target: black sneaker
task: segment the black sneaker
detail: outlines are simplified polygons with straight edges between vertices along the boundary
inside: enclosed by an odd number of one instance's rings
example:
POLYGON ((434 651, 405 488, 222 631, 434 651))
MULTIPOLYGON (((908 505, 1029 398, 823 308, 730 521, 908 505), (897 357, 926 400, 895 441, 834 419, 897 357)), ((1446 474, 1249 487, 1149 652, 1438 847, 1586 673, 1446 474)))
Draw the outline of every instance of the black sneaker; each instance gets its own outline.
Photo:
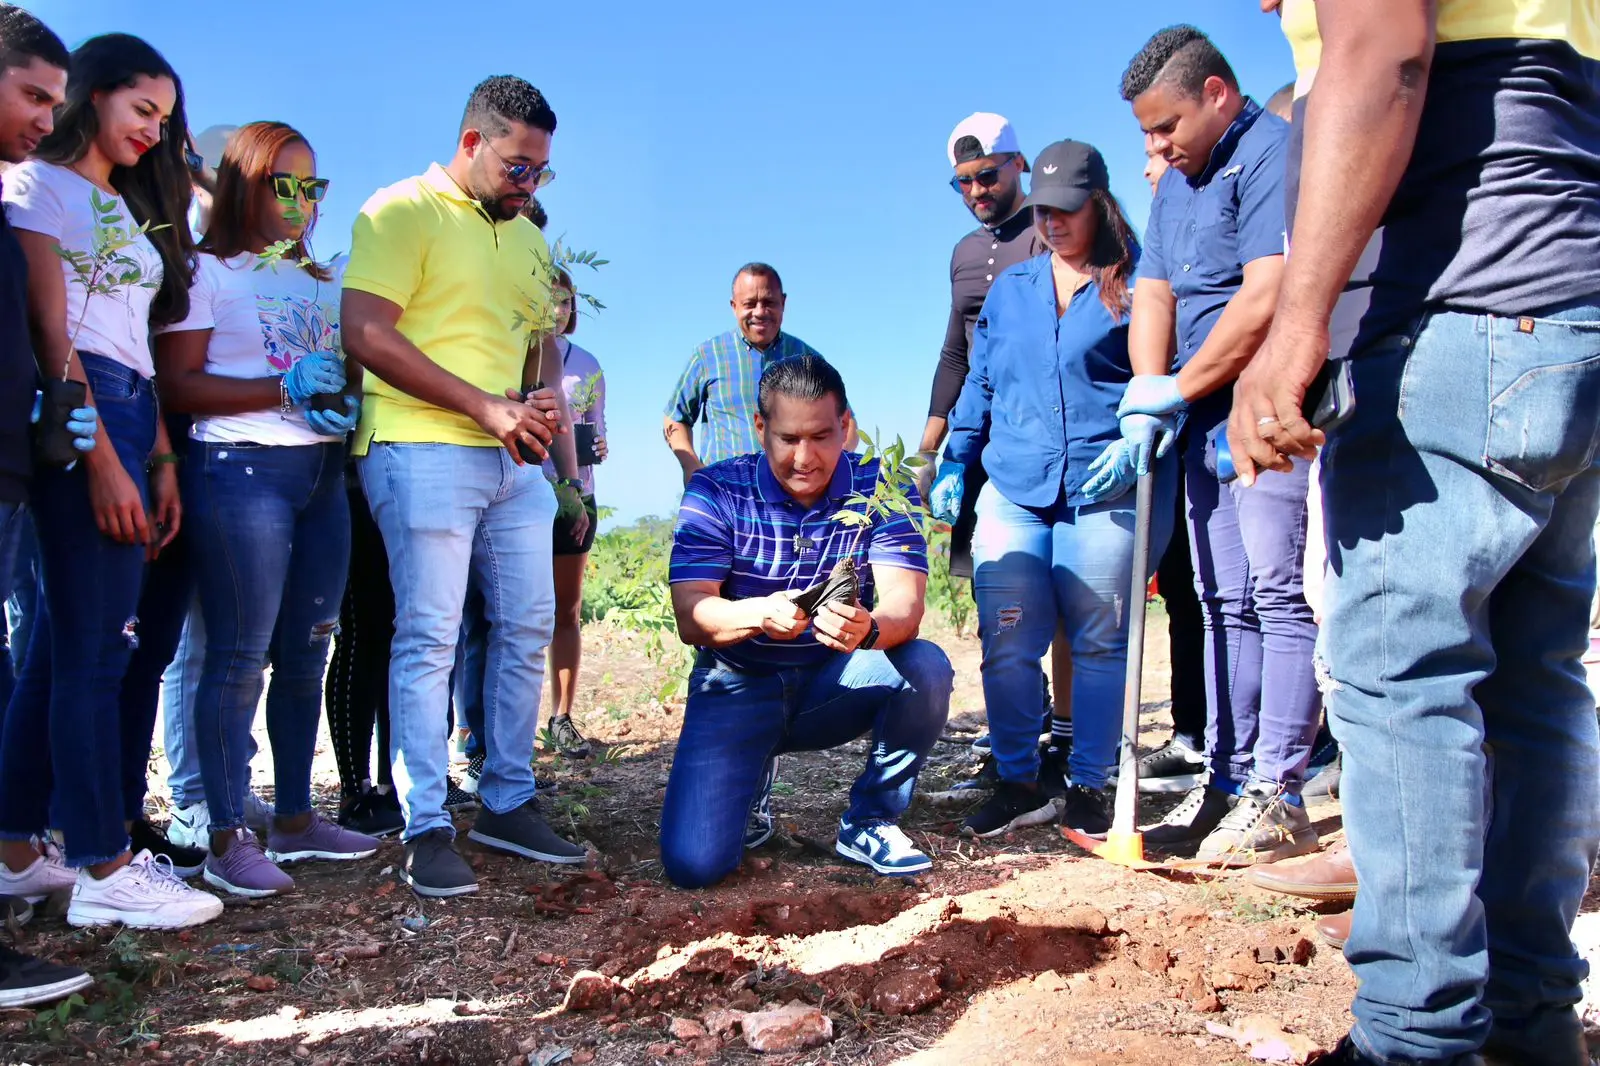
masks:
POLYGON ((1589 1061, 1582 1022, 1576 1010, 1570 1007, 1551 1007, 1516 1025, 1506 1021, 1496 1020, 1482 1049, 1483 1060, 1491 1066, 1513 1066, 1532 1063, 1560 1063, 1583 1064, 1589 1061))
POLYGON ((1066 791, 1061 822, 1067 827, 1090 836, 1103 837, 1111 827, 1113 803, 1113 796, 1109 790, 1092 788, 1080 785, 1071 785, 1066 791))
POLYGON ((1042 750, 1040 754, 1040 770, 1038 783, 1048 796, 1061 796, 1068 790, 1071 783, 1069 765, 1070 749, 1051 745, 1042 750))
POLYGON ((404 843, 405 859, 400 876, 418 895, 431 898, 446 898, 475 893, 478 889, 477 881, 470 867, 457 851, 452 834, 448 829, 433 829, 404 843))
MULTIPOLYGON (((1349 1036, 1345 1036, 1330 1055, 1317 1060, 1320 1066, 1381 1066, 1380 1061, 1364 1055, 1356 1046, 1349 1036)), ((1452 1066, 1485 1066, 1485 1059, 1475 1054, 1457 1057, 1451 1060, 1452 1066)), ((1504 1066, 1513 1066, 1509 1062, 1504 1066)))
POLYGON ((559 837, 538 812, 537 800, 530 800, 521 806, 502 815, 485 808, 479 813, 468 838, 484 845, 535 860, 567 865, 583 864, 588 858, 588 849, 559 837))
POLYGON ((1237 797, 1207 784, 1196 787, 1158 824, 1141 830, 1146 843, 1162 846, 1200 842, 1216 828, 1237 802, 1237 797))
POLYGON ((342 798, 337 824, 354 832, 381 838, 400 832, 404 827, 404 817, 394 792, 380 793, 370 787, 359 795, 347 795, 342 798))
POLYGON ((1174 737, 1168 744, 1139 758, 1139 789, 1140 793, 1159 794, 1188 792, 1202 784, 1206 768, 1204 755, 1195 751, 1179 738, 1174 737))
POLYGON ((569 715, 553 717, 549 729, 551 739, 561 754, 569 758, 578 759, 588 758, 591 753, 590 743, 578 732, 569 715))
POLYGON ((201 873, 207 857, 207 850, 172 843, 163 831, 156 830, 145 818, 134 822, 130 830, 130 850, 134 856, 147 849, 157 860, 164 857, 170 862, 174 874, 181 878, 189 878, 201 873))
POLYGON ((1057 813, 1057 802, 1037 788, 1030 788, 1013 782, 1001 781, 987 802, 963 822, 962 834, 982 838, 991 838, 1017 828, 1048 823, 1055 820, 1057 813))
POLYGON ((1342 772, 1342 753, 1335 756, 1333 760, 1306 782, 1301 793, 1302 799, 1309 801, 1319 801, 1339 798, 1342 772))
POLYGON ((771 804, 772 793, 776 780, 776 758, 769 761, 748 815, 744 844, 746 851, 758 848, 769 841, 775 835, 775 818, 771 804))
POLYGON ((56 1001, 87 988, 92 984, 92 978, 80 968, 55 964, 18 952, 0 943, 0 1009, 21 1008, 56 1001))
POLYGON ((26 899, 22 897, 7 895, 0 895, 0 927, 20 927, 30 921, 34 913, 32 904, 26 899))
POLYGON ((444 804, 445 810, 454 811, 479 807, 479 802, 477 796, 462 788, 454 778, 447 778, 447 792, 444 804))

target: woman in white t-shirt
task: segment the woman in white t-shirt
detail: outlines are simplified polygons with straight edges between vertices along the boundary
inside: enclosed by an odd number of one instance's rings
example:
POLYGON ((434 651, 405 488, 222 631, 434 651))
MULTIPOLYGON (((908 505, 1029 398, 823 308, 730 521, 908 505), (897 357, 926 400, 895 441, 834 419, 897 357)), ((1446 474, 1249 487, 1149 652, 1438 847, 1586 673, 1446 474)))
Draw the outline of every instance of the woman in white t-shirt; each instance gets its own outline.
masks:
POLYGON ((290 891, 294 882, 274 862, 363 858, 375 853, 379 841, 322 819, 312 806, 310 783, 327 649, 337 623, 350 551, 349 513, 344 481, 345 438, 357 422, 360 403, 346 379, 339 338, 339 284, 334 272, 310 259, 306 243, 328 183, 316 176, 315 157, 304 137, 284 123, 256 122, 236 130, 224 150, 186 319, 163 329, 156 343, 163 398, 171 408, 194 416, 183 479, 189 536, 206 636, 204 664, 195 701, 195 738, 211 828, 204 880, 231 893, 256 898, 290 891), (274 671, 266 708, 275 775, 275 811, 265 848, 245 825, 252 727, 269 659, 274 671))
POLYGON ((139 631, 137 608, 145 563, 176 535, 180 518, 175 458, 158 415, 148 332, 187 315, 194 249, 184 218, 191 188, 181 149, 186 122, 181 82, 164 57, 136 36, 114 34, 91 38, 72 53, 65 104, 31 160, 6 173, 3 206, 28 259, 30 327, 43 373, 84 382, 101 423, 96 448, 71 470, 39 469, 30 494, 39 543, 43 596, 24 671, 8 710, 0 760, 0 891, 23 895, 71 887, 68 921, 75 925, 125 924, 137 928, 177 928, 207 921, 221 913, 220 901, 177 880, 172 865, 151 856, 165 841, 143 818, 145 775, 153 723, 121 709, 120 686, 139 631), (62 832, 67 868, 34 852, 27 840, 49 824, 62 832), (96 237, 115 227, 125 238, 149 226, 118 250, 96 237))

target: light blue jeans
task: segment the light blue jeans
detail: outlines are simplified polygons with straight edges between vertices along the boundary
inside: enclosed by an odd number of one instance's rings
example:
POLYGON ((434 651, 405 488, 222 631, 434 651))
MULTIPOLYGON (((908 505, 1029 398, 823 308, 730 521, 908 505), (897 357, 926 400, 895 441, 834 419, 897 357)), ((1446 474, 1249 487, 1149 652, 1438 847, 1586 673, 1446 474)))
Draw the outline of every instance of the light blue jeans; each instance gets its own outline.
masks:
POLYGON ((490 629, 483 693, 483 732, 488 754, 478 794, 489 811, 506 814, 534 797, 535 784, 531 766, 548 644, 555 624, 551 534, 557 504, 552 489, 537 465, 518 466, 504 449, 435 444, 374 444, 357 469, 385 543, 396 601, 396 632, 391 648, 390 690, 391 750, 396 788, 406 817, 405 839, 453 825, 444 808, 447 787, 449 686, 469 578, 484 594, 490 629))
POLYGON ((1481 1046, 1493 1022, 1515 1025, 1538 1011, 1576 1004, 1587 969, 1569 937, 1600 843, 1600 730, 1582 666, 1595 578, 1594 528, 1600 500, 1600 306, 1584 306, 1517 319, 1440 312, 1356 355, 1356 413, 1325 450, 1322 475, 1330 559, 1324 644, 1333 687, 1328 697, 1331 726, 1344 752, 1342 795, 1346 828, 1361 885, 1346 953, 1360 984, 1353 1006, 1355 1043, 1380 1062, 1450 1061, 1481 1046))
MULTIPOLYGON (((1116 759, 1126 681, 1129 610, 1144 609, 1143 597, 1130 605, 1134 535, 1134 494, 1089 507, 1031 508, 1013 504, 989 481, 978 496, 973 544, 975 594, 983 653, 982 676, 994 757, 1001 778, 1030 784, 1038 778, 1040 660, 1048 653, 1059 623, 1064 625, 1073 655, 1073 745, 1068 767, 1074 784, 1104 788, 1116 759)), ((1170 459, 1158 467, 1151 527, 1150 564, 1152 573, 1170 538, 1173 518, 1174 464, 1170 459)))
POLYGON ((196 591, 187 615, 176 655, 162 676, 163 743, 170 770, 168 784, 174 805, 180 809, 204 800, 197 747, 195 743, 194 705, 205 656, 205 628, 196 591))

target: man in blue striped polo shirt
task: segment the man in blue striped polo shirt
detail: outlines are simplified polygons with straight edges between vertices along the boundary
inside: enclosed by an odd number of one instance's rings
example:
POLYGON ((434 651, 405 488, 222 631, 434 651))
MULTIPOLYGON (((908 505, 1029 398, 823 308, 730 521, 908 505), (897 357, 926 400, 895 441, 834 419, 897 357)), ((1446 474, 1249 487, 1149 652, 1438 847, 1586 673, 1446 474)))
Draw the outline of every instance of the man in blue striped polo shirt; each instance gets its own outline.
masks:
POLYGON ((918 772, 945 725, 954 678, 948 659, 936 645, 916 638, 924 611, 927 568, 926 545, 908 518, 876 519, 863 536, 834 518, 853 494, 871 495, 879 466, 845 450, 849 422, 844 384, 837 371, 818 355, 810 354, 775 362, 760 377, 754 425, 763 451, 711 465, 691 475, 675 532, 670 578, 680 637, 699 649, 661 819, 662 860, 670 880, 683 887, 710 886, 736 869, 743 851, 746 817, 770 760, 780 752, 831 749, 870 732, 873 743, 838 830, 837 853, 887 875, 908 875, 930 869, 931 863, 894 824, 910 803, 918 772), (861 605, 824 604, 808 617, 795 602, 795 595, 829 576, 835 564, 848 556, 858 562, 861 605))

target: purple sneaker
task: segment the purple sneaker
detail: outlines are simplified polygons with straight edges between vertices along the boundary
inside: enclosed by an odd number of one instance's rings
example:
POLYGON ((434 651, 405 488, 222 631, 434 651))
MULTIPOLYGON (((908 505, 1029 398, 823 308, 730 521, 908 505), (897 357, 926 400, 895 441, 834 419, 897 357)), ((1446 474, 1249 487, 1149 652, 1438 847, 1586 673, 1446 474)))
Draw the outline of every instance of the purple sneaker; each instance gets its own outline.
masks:
POLYGON ((229 893, 250 898, 260 898, 292 892, 295 886, 294 881, 267 858, 258 839, 248 829, 234 829, 234 840, 224 855, 209 854, 204 863, 203 877, 206 882, 229 893))
POLYGON ((375 854, 381 843, 377 838, 356 832, 328 821, 313 811, 307 828, 297 832, 286 832, 273 827, 268 837, 266 857, 274 862, 288 863, 309 860, 352 860, 365 858, 375 854))

